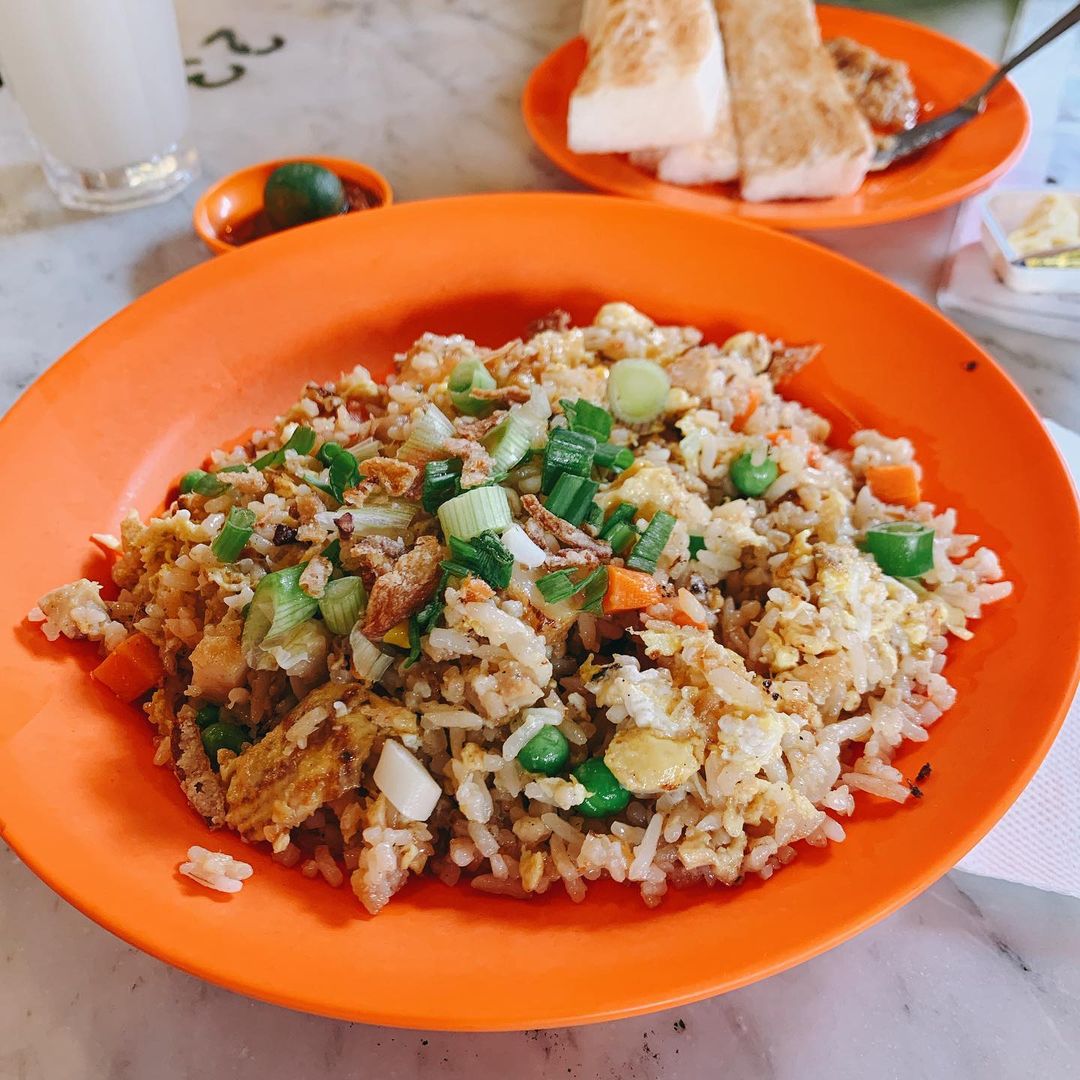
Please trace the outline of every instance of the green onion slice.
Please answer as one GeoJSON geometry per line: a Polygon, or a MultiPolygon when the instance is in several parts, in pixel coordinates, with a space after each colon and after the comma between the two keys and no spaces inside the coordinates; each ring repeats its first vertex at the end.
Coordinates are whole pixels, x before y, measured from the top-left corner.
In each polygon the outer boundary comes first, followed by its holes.
{"type": "Polygon", "coordinates": [[[657,511],[638,541],[626,562],[628,568],[651,573],[655,572],[658,560],[673,530],[676,519],[671,514],[664,511],[657,511]]]}
{"type": "Polygon", "coordinates": [[[584,399],[573,401],[562,399],[560,404],[569,426],[570,430],[593,436],[599,444],[609,439],[613,424],[613,418],[607,410],[584,399]]]}
{"type": "Polygon", "coordinates": [[[350,644],[353,672],[361,681],[371,684],[378,682],[393,663],[393,657],[385,652],[363,635],[358,626],[350,634],[350,644]]]}
{"type": "Polygon", "coordinates": [[[593,502],[589,506],[584,519],[584,523],[597,529],[604,523],[604,514],[602,509],[597,503],[593,502]]]}
{"type": "Polygon", "coordinates": [[[608,571],[606,566],[600,566],[592,571],[578,587],[582,595],[582,611],[594,614],[602,614],[602,603],[607,590],[608,582],[608,571]]]}
{"type": "Polygon", "coordinates": [[[486,486],[468,490],[440,505],[437,512],[444,535],[448,538],[453,536],[463,540],[469,540],[483,532],[491,530],[499,534],[511,525],[512,517],[506,490],[497,486],[486,486]]]}
{"type": "Polygon", "coordinates": [[[559,478],[545,504],[545,509],[576,526],[584,522],[599,488],[598,482],[565,472],[559,478]]]}
{"type": "Polygon", "coordinates": [[[314,446],[316,439],[316,434],[313,429],[305,425],[298,425],[288,439],[281,448],[267,453],[255,460],[254,467],[260,471],[270,467],[280,467],[285,461],[287,450],[293,450],[301,455],[307,455],[314,446]]]}
{"type": "Polygon", "coordinates": [[[689,558],[692,560],[696,559],[699,553],[706,548],[705,537],[698,535],[689,535],[689,558]]]}
{"type": "Polygon", "coordinates": [[[482,579],[495,590],[504,589],[509,585],[515,558],[497,536],[489,531],[474,537],[472,542],[450,535],[448,542],[451,554],[448,564],[456,569],[463,567],[482,579]]]}
{"type": "Polygon", "coordinates": [[[381,444],[377,439],[369,438],[345,448],[358,462],[362,462],[368,459],[380,455],[382,448],[381,444]]]}
{"type": "Polygon", "coordinates": [[[383,500],[368,500],[363,506],[349,510],[353,523],[353,534],[364,536],[378,535],[397,536],[406,531],[417,513],[418,507],[416,503],[396,498],[387,498],[383,500]]]}
{"type": "Polygon", "coordinates": [[[637,539],[638,535],[636,528],[630,523],[623,521],[616,524],[604,537],[611,547],[613,552],[618,555],[624,554],[632,541],[637,539]]]}
{"type": "Polygon", "coordinates": [[[401,459],[419,465],[439,457],[443,444],[455,434],[453,424],[434,404],[428,403],[419,411],[408,439],[400,448],[397,456],[401,459]]]}
{"type": "Polygon", "coordinates": [[[596,441],[594,436],[561,428],[557,428],[551,432],[544,454],[542,478],[542,493],[547,494],[552,491],[560,477],[566,474],[587,478],[591,472],[593,460],[596,449],[596,441]]]}
{"type": "Polygon", "coordinates": [[[460,482],[462,463],[460,459],[446,459],[426,462],[424,469],[424,476],[421,501],[424,509],[430,513],[435,513],[443,503],[461,493],[460,482]]]}
{"type": "Polygon", "coordinates": [[[329,582],[325,587],[324,594],[317,603],[326,627],[335,635],[349,634],[366,606],[367,595],[362,580],[358,577],[346,576],[329,582]]]}
{"type": "Polygon", "coordinates": [[[474,397],[471,392],[476,389],[490,390],[496,388],[496,382],[479,358],[471,358],[462,361],[455,367],[449,378],[447,386],[452,402],[461,413],[472,416],[483,416],[493,410],[495,402],[474,397]]]}
{"type": "Polygon", "coordinates": [[[594,458],[594,462],[597,467],[609,469],[621,472],[633,465],[634,457],[633,453],[628,447],[619,447],[609,443],[603,443],[597,446],[594,458]]]}
{"type": "Polygon", "coordinates": [[[530,449],[535,433],[535,423],[526,418],[520,410],[512,412],[493,429],[484,440],[484,444],[492,460],[495,473],[508,472],[521,462],[530,449]]]}
{"type": "Polygon", "coordinates": [[[179,482],[179,490],[181,494],[196,493],[211,499],[225,492],[230,487],[213,474],[200,469],[186,472],[179,482]]]}
{"type": "Polygon", "coordinates": [[[546,601],[551,604],[555,604],[567,599],[573,595],[577,587],[573,581],[568,570],[559,570],[537,579],[536,585],[546,601]]]}
{"type": "Polygon", "coordinates": [[[228,517],[220,532],[211,545],[211,549],[216,558],[223,563],[235,562],[246,545],[253,532],[256,516],[253,510],[233,506],[230,510],[228,517]]]}
{"type": "Polygon", "coordinates": [[[930,571],[934,565],[934,528],[914,521],[903,520],[889,522],[871,527],[866,533],[864,547],[874,558],[883,572],[894,577],[918,577],[930,571]]]}
{"type": "Polygon", "coordinates": [[[307,563],[302,563],[265,575],[259,582],[246,613],[242,639],[243,649],[249,653],[256,647],[277,644],[293,630],[313,615],[318,607],[318,601],[299,589],[299,579],[307,563]]]}
{"type": "Polygon", "coordinates": [[[608,516],[599,534],[601,539],[607,539],[619,524],[632,524],[637,511],[637,507],[627,502],[620,502],[608,516]]]}
{"type": "Polygon", "coordinates": [[[664,369],[650,359],[630,358],[617,361],[610,370],[608,382],[608,401],[612,411],[619,420],[632,425],[649,423],[658,417],[665,408],[670,387],[670,381],[664,369]]]}

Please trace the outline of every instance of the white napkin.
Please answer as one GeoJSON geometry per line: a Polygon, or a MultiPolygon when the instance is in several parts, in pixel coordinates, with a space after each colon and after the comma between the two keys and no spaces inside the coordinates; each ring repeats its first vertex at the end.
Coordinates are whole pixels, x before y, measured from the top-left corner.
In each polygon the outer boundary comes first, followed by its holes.
{"type": "MultiPolygon", "coordinates": [[[[1073,703],[1065,722],[1046,759],[1014,805],[994,828],[956,867],[961,870],[1074,896],[1080,897],[1080,804],[1075,796],[1080,786],[1080,700],[1079,696],[1073,703]]],[[[1075,483],[1080,487],[1080,435],[1046,420],[1047,428],[1069,465],[1075,483]]]]}

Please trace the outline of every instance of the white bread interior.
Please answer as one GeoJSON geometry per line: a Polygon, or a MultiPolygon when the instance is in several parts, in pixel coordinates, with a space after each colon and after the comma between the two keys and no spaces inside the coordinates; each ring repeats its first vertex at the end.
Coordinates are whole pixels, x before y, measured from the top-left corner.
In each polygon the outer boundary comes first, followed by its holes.
{"type": "Polygon", "coordinates": [[[589,43],[588,63],[571,97],[568,121],[568,145],[576,152],[626,152],[659,146],[689,143],[709,138],[715,129],[720,98],[725,79],[723,55],[715,11],[712,0],[589,0],[583,14],[583,30],[589,43]]]}

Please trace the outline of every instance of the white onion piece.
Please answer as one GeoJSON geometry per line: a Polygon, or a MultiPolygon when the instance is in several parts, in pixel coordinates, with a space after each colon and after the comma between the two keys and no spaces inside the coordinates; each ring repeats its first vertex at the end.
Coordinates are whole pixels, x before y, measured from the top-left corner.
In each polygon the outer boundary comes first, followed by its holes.
{"type": "Polygon", "coordinates": [[[542,565],[546,559],[547,555],[525,532],[521,525],[513,524],[503,533],[501,538],[504,544],[514,557],[515,561],[529,569],[535,569],[542,565]]]}
{"type": "Polygon", "coordinates": [[[375,784],[397,810],[406,817],[418,821],[426,821],[433,811],[443,790],[417,759],[397,741],[387,739],[373,775],[375,784]]]}

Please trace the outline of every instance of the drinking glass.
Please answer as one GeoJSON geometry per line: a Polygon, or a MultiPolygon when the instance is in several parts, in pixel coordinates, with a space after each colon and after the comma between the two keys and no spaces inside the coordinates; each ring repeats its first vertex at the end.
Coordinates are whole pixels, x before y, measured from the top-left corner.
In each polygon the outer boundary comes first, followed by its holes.
{"type": "Polygon", "coordinates": [[[63,205],[84,210],[118,210],[164,201],[183,189],[198,173],[197,154],[184,140],[189,118],[188,90],[172,0],[0,0],[0,72],[25,114],[40,150],[45,177],[63,205]]]}

